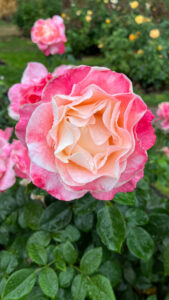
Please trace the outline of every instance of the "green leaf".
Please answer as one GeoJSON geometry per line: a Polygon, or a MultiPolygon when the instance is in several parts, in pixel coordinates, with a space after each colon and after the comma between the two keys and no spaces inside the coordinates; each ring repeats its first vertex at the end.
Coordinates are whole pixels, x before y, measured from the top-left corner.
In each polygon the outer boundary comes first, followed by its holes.
{"type": "Polygon", "coordinates": [[[64,271],[66,270],[66,265],[65,260],[63,254],[63,244],[59,244],[61,245],[56,246],[54,250],[54,256],[56,260],[55,264],[57,269],[64,271]]]}
{"type": "Polygon", "coordinates": [[[167,244],[164,250],[163,255],[163,259],[164,269],[165,275],[169,275],[169,244],[167,244]]]}
{"type": "Polygon", "coordinates": [[[88,281],[87,288],[89,297],[93,300],[116,300],[114,293],[109,280],[105,277],[101,275],[97,275],[90,279],[88,281]]]}
{"type": "Polygon", "coordinates": [[[148,215],[141,209],[139,208],[130,208],[132,209],[128,209],[125,216],[129,224],[129,225],[136,226],[140,225],[144,225],[148,223],[149,219],[148,215]]]}
{"type": "Polygon", "coordinates": [[[154,250],[154,243],[149,233],[142,228],[141,227],[137,227],[135,228],[130,228],[127,238],[127,245],[131,253],[140,259],[149,260],[153,254],[154,250]]]}
{"type": "Polygon", "coordinates": [[[65,271],[60,272],[59,277],[59,286],[65,288],[69,287],[74,276],[75,272],[73,268],[69,267],[67,267],[65,271]]]}
{"type": "Polygon", "coordinates": [[[49,297],[54,298],[56,295],[58,291],[58,280],[57,275],[53,269],[49,267],[41,270],[39,274],[39,284],[44,294],[49,297]]]}
{"type": "Polygon", "coordinates": [[[100,248],[95,248],[87,251],[83,256],[81,259],[80,264],[80,268],[82,272],[88,275],[92,274],[97,271],[101,263],[102,259],[102,248],[98,247],[100,248]]]}
{"type": "Polygon", "coordinates": [[[63,245],[63,256],[66,262],[70,264],[74,264],[76,262],[78,254],[76,250],[72,244],[68,241],[63,245]]]}
{"type": "Polygon", "coordinates": [[[75,225],[76,225],[78,229],[84,232],[88,232],[92,229],[94,221],[94,216],[93,214],[89,214],[89,215],[80,216],[78,215],[76,216],[75,214],[74,219],[75,225]]]}
{"type": "Polygon", "coordinates": [[[43,210],[42,205],[40,202],[33,200],[35,201],[30,201],[24,208],[24,217],[27,225],[30,229],[34,230],[38,230],[39,228],[40,222],[40,218],[42,214],[43,210]]]}
{"type": "Polygon", "coordinates": [[[29,244],[28,247],[28,254],[32,261],[36,263],[37,264],[41,265],[45,265],[47,262],[47,252],[45,248],[39,244],[29,244]]]}
{"type": "Polygon", "coordinates": [[[1,296],[4,289],[4,287],[6,283],[7,279],[3,277],[2,277],[0,281],[0,296],[1,296]]]}
{"type": "Polygon", "coordinates": [[[87,292],[86,287],[86,280],[84,276],[80,274],[77,274],[72,283],[71,290],[71,292],[73,300],[85,300],[87,292]]]}
{"type": "Polygon", "coordinates": [[[43,293],[39,286],[37,287],[36,285],[29,294],[23,298],[21,299],[24,300],[48,300],[48,299],[43,293]]]}
{"type": "Polygon", "coordinates": [[[148,297],[147,300],[157,300],[157,296],[156,295],[152,295],[148,297]]]}
{"type": "Polygon", "coordinates": [[[75,226],[69,225],[65,228],[65,230],[58,231],[57,233],[54,233],[53,238],[56,242],[64,242],[68,240],[71,242],[75,242],[79,240],[80,238],[80,233],[78,229],[75,226]]]}
{"type": "Polygon", "coordinates": [[[97,200],[93,198],[91,194],[87,193],[89,194],[87,194],[79,200],[79,199],[74,202],[73,209],[75,215],[77,215],[81,216],[89,214],[96,208],[97,204],[97,200]]]}
{"type": "Polygon", "coordinates": [[[44,247],[48,246],[48,245],[50,242],[51,238],[49,233],[44,231],[39,231],[34,233],[29,237],[28,241],[27,246],[31,244],[35,244],[37,243],[42,246],[44,247]]]}
{"type": "Polygon", "coordinates": [[[1,251],[0,254],[0,271],[4,273],[9,274],[13,272],[14,270],[18,265],[18,261],[16,255],[11,252],[7,251],[1,251]]]}
{"type": "Polygon", "coordinates": [[[124,205],[135,205],[135,199],[134,192],[130,192],[126,193],[118,193],[114,196],[113,201],[114,201],[119,204],[124,205]]]}
{"type": "Polygon", "coordinates": [[[72,217],[72,213],[70,207],[67,203],[64,203],[60,201],[57,201],[53,203],[45,209],[41,217],[40,224],[42,229],[46,231],[54,231],[56,232],[61,229],[67,226],[70,222],[72,217]]]}
{"type": "Polygon", "coordinates": [[[18,271],[17,271],[10,276],[7,281],[3,292],[2,300],[18,300],[30,293],[34,285],[36,280],[36,276],[34,270],[30,269],[22,269],[18,271]]]}
{"type": "Polygon", "coordinates": [[[118,262],[112,260],[110,261],[111,260],[104,262],[104,264],[99,268],[99,272],[103,275],[109,279],[113,287],[117,285],[120,281],[122,276],[122,272],[120,266],[118,262]]]}
{"type": "Polygon", "coordinates": [[[120,252],[122,244],[125,238],[125,223],[123,218],[121,214],[118,209],[114,206],[105,206],[98,211],[97,218],[98,219],[97,226],[97,231],[102,241],[107,247],[108,249],[113,251],[120,252]]]}

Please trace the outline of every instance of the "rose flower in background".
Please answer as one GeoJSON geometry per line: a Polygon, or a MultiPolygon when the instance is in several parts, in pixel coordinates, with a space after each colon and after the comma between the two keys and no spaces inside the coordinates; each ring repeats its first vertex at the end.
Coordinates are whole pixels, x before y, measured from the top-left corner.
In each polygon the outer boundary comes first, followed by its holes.
{"type": "Polygon", "coordinates": [[[13,146],[8,142],[11,136],[13,129],[14,128],[6,128],[5,130],[1,130],[0,128],[0,193],[11,187],[15,182],[15,173],[13,167],[14,169],[14,162],[11,155],[13,146]]]}
{"type": "Polygon", "coordinates": [[[58,54],[62,54],[65,52],[65,48],[64,44],[66,41],[65,31],[65,27],[63,21],[63,19],[59,16],[53,16],[53,18],[49,18],[45,20],[41,19],[35,22],[35,23],[31,30],[31,38],[34,43],[36,43],[40,50],[47,56],[51,54],[51,55],[58,54]]]}
{"type": "Polygon", "coordinates": [[[8,95],[10,101],[10,105],[8,110],[10,117],[16,120],[19,120],[19,110],[22,105],[30,103],[34,104],[35,103],[41,100],[42,91],[49,80],[54,76],[59,76],[63,74],[68,69],[72,67],[72,66],[61,65],[54,70],[53,74],[49,73],[45,66],[43,64],[34,62],[30,62],[24,72],[22,78],[21,83],[13,85],[9,90],[8,95]]]}
{"type": "Polygon", "coordinates": [[[159,104],[158,106],[157,113],[158,119],[159,121],[160,119],[162,128],[164,131],[169,130],[169,102],[163,102],[159,104]]]}
{"type": "Polygon", "coordinates": [[[23,104],[20,110],[20,119],[16,127],[16,136],[27,146],[31,162],[30,175],[32,180],[35,185],[45,190],[53,196],[61,200],[71,200],[81,197],[89,191],[95,198],[103,200],[111,200],[117,192],[127,192],[131,191],[136,187],[137,181],[143,177],[144,166],[147,160],[147,150],[155,143],[155,137],[151,122],[154,117],[140,97],[133,93],[132,85],[129,79],[125,75],[117,73],[105,68],[82,66],[67,70],[65,74],[52,79],[45,87],[43,91],[41,101],[34,103],[23,104]]]}

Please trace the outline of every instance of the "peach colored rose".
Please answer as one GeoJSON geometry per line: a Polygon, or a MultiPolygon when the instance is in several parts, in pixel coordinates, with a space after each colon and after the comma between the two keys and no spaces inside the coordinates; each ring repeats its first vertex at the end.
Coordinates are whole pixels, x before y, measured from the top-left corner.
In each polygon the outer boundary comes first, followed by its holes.
{"type": "Polygon", "coordinates": [[[64,43],[66,42],[65,29],[64,25],[63,20],[60,16],[53,16],[53,18],[49,18],[45,20],[41,19],[35,22],[35,23],[31,30],[31,37],[33,42],[36,43],[40,50],[47,56],[51,54],[53,55],[56,54],[61,54],[65,52],[65,48],[64,43]]]}
{"type": "Polygon", "coordinates": [[[23,74],[22,78],[21,83],[13,85],[9,90],[8,95],[8,97],[10,101],[10,105],[8,111],[10,117],[16,120],[19,120],[19,110],[22,105],[28,103],[35,103],[41,100],[41,97],[42,91],[48,81],[52,78],[52,74],[48,73],[48,72],[45,66],[44,66],[40,63],[30,62],[32,63],[28,63],[28,65],[23,74]]]}
{"type": "Polygon", "coordinates": [[[161,123],[162,129],[166,131],[167,130],[169,130],[169,102],[163,102],[159,104],[158,107],[157,112],[158,120],[162,121],[161,123]]]}
{"type": "Polygon", "coordinates": [[[12,149],[11,156],[15,166],[14,168],[16,176],[22,178],[26,179],[30,182],[31,180],[29,175],[30,173],[30,161],[27,148],[18,140],[13,140],[12,145],[12,149]]]}
{"type": "Polygon", "coordinates": [[[14,163],[11,156],[12,146],[13,145],[8,142],[12,133],[13,128],[6,128],[5,130],[1,130],[0,128],[0,193],[11,187],[15,182],[15,173],[13,167],[14,167],[14,163]]]}
{"type": "Polygon", "coordinates": [[[16,131],[17,137],[27,145],[30,159],[31,159],[31,167],[30,171],[32,180],[35,185],[45,190],[53,196],[61,200],[71,200],[81,197],[89,191],[95,198],[103,200],[111,200],[117,192],[127,192],[131,191],[136,187],[137,181],[143,177],[144,166],[147,160],[147,150],[155,143],[155,137],[151,122],[154,116],[140,97],[133,93],[132,85],[129,79],[125,75],[117,73],[105,68],[96,67],[80,66],[69,70],[61,76],[52,79],[46,86],[42,94],[42,98],[40,102],[33,104],[31,103],[23,105],[20,111],[20,120],[16,127],[16,131]]]}

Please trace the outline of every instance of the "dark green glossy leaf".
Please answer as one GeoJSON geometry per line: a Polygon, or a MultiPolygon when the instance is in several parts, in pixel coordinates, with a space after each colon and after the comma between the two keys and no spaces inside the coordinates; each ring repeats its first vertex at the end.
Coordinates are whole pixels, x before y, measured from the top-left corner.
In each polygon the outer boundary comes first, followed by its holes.
{"type": "Polygon", "coordinates": [[[42,246],[40,244],[36,243],[37,244],[28,244],[28,254],[32,261],[36,263],[37,264],[41,265],[45,265],[47,262],[47,253],[46,249],[42,246]]]}
{"type": "Polygon", "coordinates": [[[118,209],[114,206],[105,206],[98,211],[97,218],[98,219],[97,226],[97,231],[102,241],[107,247],[110,250],[120,252],[122,244],[125,238],[125,223],[123,218],[118,209]]]}
{"type": "Polygon", "coordinates": [[[120,281],[122,276],[122,272],[120,266],[118,262],[111,260],[113,261],[108,261],[104,262],[99,269],[99,272],[103,275],[109,279],[113,287],[117,285],[120,281]]]}
{"type": "Polygon", "coordinates": [[[125,215],[126,218],[129,223],[129,225],[135,226],[144,225],[148,223],[149,219],[148,215],[141,209],[139,208],[130,208],[132,209],[128,209],[125,215]]]}
{"type": "Polygon", "coordinates": [[[93,277],[92,276],[91,280],[88,280],[87,287],[88,294],[91,299],[94,300],[116,300],[115,295],[112,288],[109,280],[105,277],[101,275],[97,275],[93,277]]]}
{"type": "Polygon", "coordinates": [[[80,264],[80,268],[82,272],[88,275],[90,275],[97,271],[101,263],[102,259],[102,248],[100,247],[98,248],[94,248],[85,252],[85,253],[81,259],[80,264]]]}
{"type": "Polygon", "coordinates": [[[85,300],[86,298],[87,291],[86,288],[86,279],[83,275],[79,274],[74,278],[71,288],[71,292],[73,300],[85,300]]]}
{"type": "Polygon", "coordinates": [[[68,240],[64,245],[63,243],[63,256],[66,262],[70,264],[74,264],[76,262],[78,254],[72,243],[71,244],[68,240]]]}
{"type": "Polygon", "coordinates": [[[60,201],[56,201],[46,208],[41,217],[40,224],[42,229],[46,231],[54,231],[56,232],[61,229],[67,226],[70,222],[72,217],[72,213],[69,205],[60,201]]]}
{"type": "Polygon", "coordinates": [[[7,281],[3,292],[2,300],[18,300],[30,293],[34,285],[36,280],[36,276],[34,270],[30,269],[22,269],[18,271],[17,271],[10,276],[7,281]]]}
{"type": "Polygon", "coordinates": [[[73,206],[73,210],[75,215],[79,215],[80,216],[89,214],[96,208],[97,204],[98,201],[92,197],[92,195],[88,193],[89,194],[87,194],[79,200],[79,199],[75,201],[74,205],[73,206]]]}
{"type": "Polygon", "coordinates": [[[44,294],[49,297],[53,298],[57,295],[58,289],[58,280],[56,272],[51,268],[49,267],[42,269],[39,274],[39,284],[44,294]]]}
{"type": "Polygon", "coordinates": [[[31,201],[24,207],[24,217],[27,225],[30,229],[34,230],[38,230],[39,228],[40,222],[40,218],[42,214],[43,210],[41,202],[31,201]]]}
{"type": "Polygon", "coordinates": [[[129,192],[127,193],[118,193],[114,196],[113,201],[114,201],[119,204],[124,205],[134,205],[135,203],[135,199],[134,192],[129,192]]]}
{"type": "Polygon", "coordinates": [[[63,288],[65,288],[69,287],[71,283],[75,273],[74,269],[71,267],[67,267],[65,271],[60,272],[59,277],[59,286],[63,288]]]}
{"type": "Polygon", "coordinates": [[[154,250],[154,243],[151,237],[147,231],[140,227],[135,227],[137,228],[130,228],[127,238],[127,243],[128,247],[132,254],[141,259],[148,260],[150,259],[153,254],[154,250]]]}

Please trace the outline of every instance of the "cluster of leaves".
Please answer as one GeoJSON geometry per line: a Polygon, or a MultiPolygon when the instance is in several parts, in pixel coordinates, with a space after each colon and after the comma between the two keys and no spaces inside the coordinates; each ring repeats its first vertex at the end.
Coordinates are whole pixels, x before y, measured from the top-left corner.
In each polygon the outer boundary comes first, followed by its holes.
{"type": "MultiPolygon", "coordinates": [[[[25,188],[18,183],[13,187],[0,195],[0,243],[1,247],[0,258],[0,294],[2,300],[30,300],[43,300],[47,299],[64,300],[99,300],[116,299],[133,300],[146,299],[151,300],[162,299],[169,300],[169,292],[167,275],[169,275],[169,192],[168,188],[169,164],[166,156],[155,148],[151,150],[149,162],[146,167],[144,179],[139,182],[135,191],[127,194],[119,193],[114,197],[114,201],[98,201],[89,194],[80,199],[66,203],[53,199],[50,195],[45,195],[45,202],[30,199],[32,193],[42,195],[43,191],[36,188],[31,184],[25,188]]],[[[169,137],[158,131],[158,146],[169,145],[169,137]]]]}

